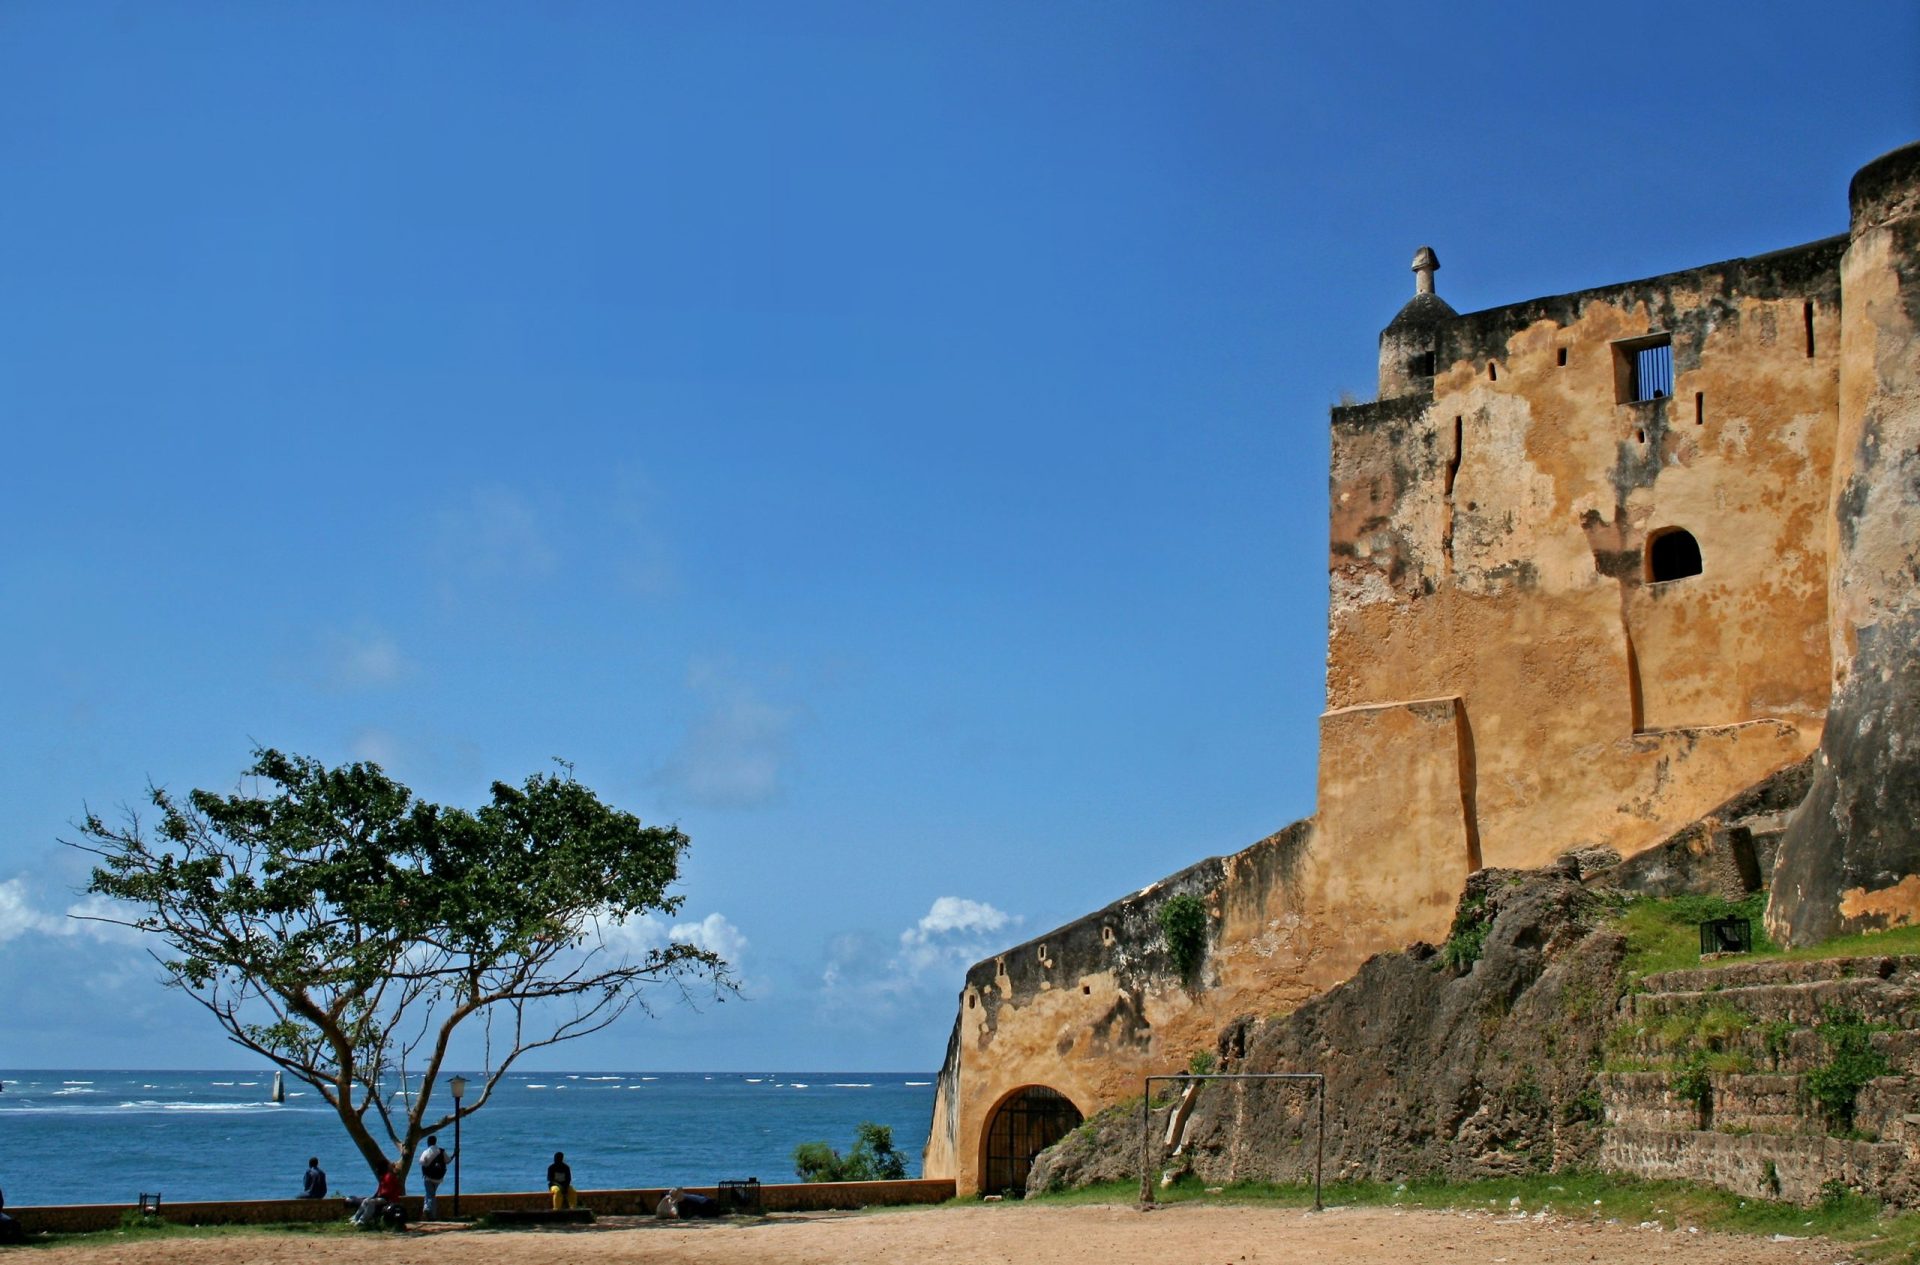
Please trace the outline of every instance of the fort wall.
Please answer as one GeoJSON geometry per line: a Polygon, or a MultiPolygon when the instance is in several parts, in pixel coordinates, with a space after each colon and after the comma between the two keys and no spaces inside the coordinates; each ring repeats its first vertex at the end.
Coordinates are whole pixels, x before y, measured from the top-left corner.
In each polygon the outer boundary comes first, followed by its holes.
{"type": "MultiPolygon", "coordinates": [[[[1872,227],[1845,235],[1766,255],[1461,315],[1436,294],[1432,250],[1416,255],[1417,294],[1380,336],[1380,399],[1332,410],[1328,649],[1315,816],[1234,855],[1202,862],[1116,904],[971,968],[942,1074],[925,1172],[955,1177],[962,1193],[1021,1182],[1017,1151],[1036,1137],[995,1123],[1035,1085],[1059,1092],[1084,1114],[1138,1094],[1142,1075],[1179,1070],[1235,1015],[1285,1013],[1352,975],[1371,954],[1444,939],[1467,876],[1485,867],[1536,868],[1577,847],[1642,852],[1820,746],[1842,654],[1865,658],[1879,627],[1912,617],[1920,478],[1906,478],[1916,444],[1888,447],[1881,435],[1920,433],[1915,345],[1915,230],[1912,163],[1872,180],[1872,227]],[[1181,891],[1201,897],[1210,915],[1207,957],[1182,977],[1161,942],[1155,911],[1181,891]],[[1851,585],[1829,575],[1835,555],[1876,578],[1851,585]]],[[[1919,905],[1920,849],[1899,862],[1856,866],[1853,901],[1919,905]]],[[[1913,672],[1915,630],[1880,664],[1874,681],[1913,672]]],[[[1868,719],[1918,695],[1882,687],[1868,719]]]]}

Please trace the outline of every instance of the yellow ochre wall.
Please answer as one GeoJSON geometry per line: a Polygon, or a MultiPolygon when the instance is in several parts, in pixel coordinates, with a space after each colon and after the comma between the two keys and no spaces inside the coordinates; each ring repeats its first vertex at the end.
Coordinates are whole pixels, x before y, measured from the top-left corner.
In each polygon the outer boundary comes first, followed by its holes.
{"type": "Polygon", "coordinates": [[[1830,690],[1826,520],[1838,402],[1841,237],[1769,255],[1461,316],[1424,295],[1382,336],[1381,400],[1333,410],[1330,485],[1329,631],[1316,815],[1229,857],[1213,858],[969,970],[938,1091],[924,1172],[978,1190],[986,1129],[998,1104],[1025,1085],[1048,1085],[1088,1114],[1139,1093],[1143,1075],[1179,1070],[1236,1015],[1284,1013],[1349,976],[1371,954],[1444,939],[1465,877],[1480,866],[1537,867],[1578,846],[1642,850],[1818,746],[1830,690]],[[1181,892],[1201,897],[1211,915],[1207,958],[1188,979],[1177,976],[1158,929],[1157,910],[1181,892]],[[1668,335],[1675,369],[1671,399],[1623,401],[1622,343],[1668,335]],[[1655,584],[1646,577],[1647,542],[1669,527],[1691,531],[1702,553],[1702,574],[1655,584]]]}

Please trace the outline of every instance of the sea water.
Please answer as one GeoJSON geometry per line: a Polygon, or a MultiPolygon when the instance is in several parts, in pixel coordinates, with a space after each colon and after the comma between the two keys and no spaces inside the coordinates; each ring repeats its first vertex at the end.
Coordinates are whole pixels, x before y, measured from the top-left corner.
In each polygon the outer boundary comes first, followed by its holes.
{"type": "MultiPolygon", "coordinates": [[[[930,1073],[738,1072],[515,1072],[507,1074],[485,1106],[462,1121],[461,1186],[467,1192],[541,1189],[553,1151],[564,1151],[580,1189],[694,1185],[754,1177],[768,1183],[794,1180],[793,1147],[817,1139],[845,1152],[863,1120],[890,1126],[910,1176],[917,1176],[931,1121],[934,1076],[930,1073]]],[[[268,1071],[22,1071],[0,1071],[0,1187],[8,1204],[134,1203],[141,1192],[159,1192],[169,1201],[277,1198],[298,1196],[308,1156],[319,1156],[333,1193],[371,1193],[372,1177],[337,1117],[310,1087],[288,1080],[284,1103],[270,1102],[273,1074],[268,1071]]],[[[397,1119],[407,1109],[404,1091],[394,1088],[387,1101],[397,1119]]],[[[470,1104],[482,1081],[468,1071],[470,1104]]],[[[453,1150],[453,1130],[441,1131],[441,1146],[453,1150]]],[[[417,1171],[407,1178],[410,1194],[420,1190],[417,1171]]]]}

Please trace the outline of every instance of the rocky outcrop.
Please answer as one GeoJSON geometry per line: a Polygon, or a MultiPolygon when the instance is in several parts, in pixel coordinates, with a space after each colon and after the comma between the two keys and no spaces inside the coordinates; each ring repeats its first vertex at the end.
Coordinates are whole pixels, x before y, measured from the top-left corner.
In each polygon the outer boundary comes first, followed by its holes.
{"type": "MultiPolygon", "coordinates": [[[[1327,1076],[1325,1171],[1329,1178],[1469,1177],[1531,1171],[1590,1160],[1597,1153],[1599,1106],[1592,1078],[1612,1016],[1625,941],[1601,928],[1606,902],[1583,884],[1577,864],[1540,871],[1481,871],[1470,880],[1446,948],[1423,944],[1370,959],[1355,977],[1282,1019],[1237,1019],[1220,1035],[1218,1057],[1222,1070],[1241,1072],[1321,1072],[1327,1076]]],[[[1316,1115],[1311,1095],[1293,1086],[1222,1082],[1202,1089],[1171,1164],[1211,1182],[1299,1179],[1313,1174],[1316,1115]]],[[[1067,1187],[1139,1173],[1140,1106],[1137,1099],[1097,1118],[1036,1162],[1028,1190],[1067,1187]]],[[[1159,1107],[1152,1133],[1163,1137],[1165,1106],[1159,1107]]]]}

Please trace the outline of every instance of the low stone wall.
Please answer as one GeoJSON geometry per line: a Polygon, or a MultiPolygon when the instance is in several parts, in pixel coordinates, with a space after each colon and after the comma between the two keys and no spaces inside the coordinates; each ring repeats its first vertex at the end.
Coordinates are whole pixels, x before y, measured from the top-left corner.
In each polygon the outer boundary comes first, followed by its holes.
{"type": "Polygon", "coordinates": [[[1913,1206],[1919,1193],[1917,1175],[1902,1145],[1806,1136],[1736,1135],[1713,1132],[1677,1132],[1615,1127],[1605,1132],[1599,1160],[1602,1168],[1652,1179],[1677,1179],[1703,1182],[1747,1196],[1810,1204],[1820,1201],[1826,1183],[1833,1181],[1873,1193],[1903,1207],[1913,1206]]]}
{"type": "MultiPolygon", "coordinates": [[[[858,1209],[863,1207],[942,1203],[956,1197],[953,1179],[916,1179],[896,1181],[774,1184],[761,1186],[762,1206],[768,1213],[858,1209]]],[[[169,1223],[185,1225],[321,1223],[345,1219],[345,1203],[337,1197],[318,1200],[299,1199],[163,1203],[160,1216],[169,1223]]],[[[123,1204],[7,1207],[28,1233],[70,1233],[116,1228],[131,1208],[123,1204]]],[[[603,1215],[650,1215],[668,1188],[579,1191],[580,1205],[603,1215]]],[[[548,1192],[462,1193],[460,1214],[468,1219],[496,1211],[542,1209],[551,1206],[548,1192]]],[[[404,1201],[412,1220],[420,1216],[421,1197],[409,1196],[404,1201]]],[[[443,1190],[439,1200],[443,1213],[451,1213],[453,1195],[443,1190]]],[[[714,1186],[688,1186],[683,1189],[712,1197],[717,1194],[714,1186]]]]}

